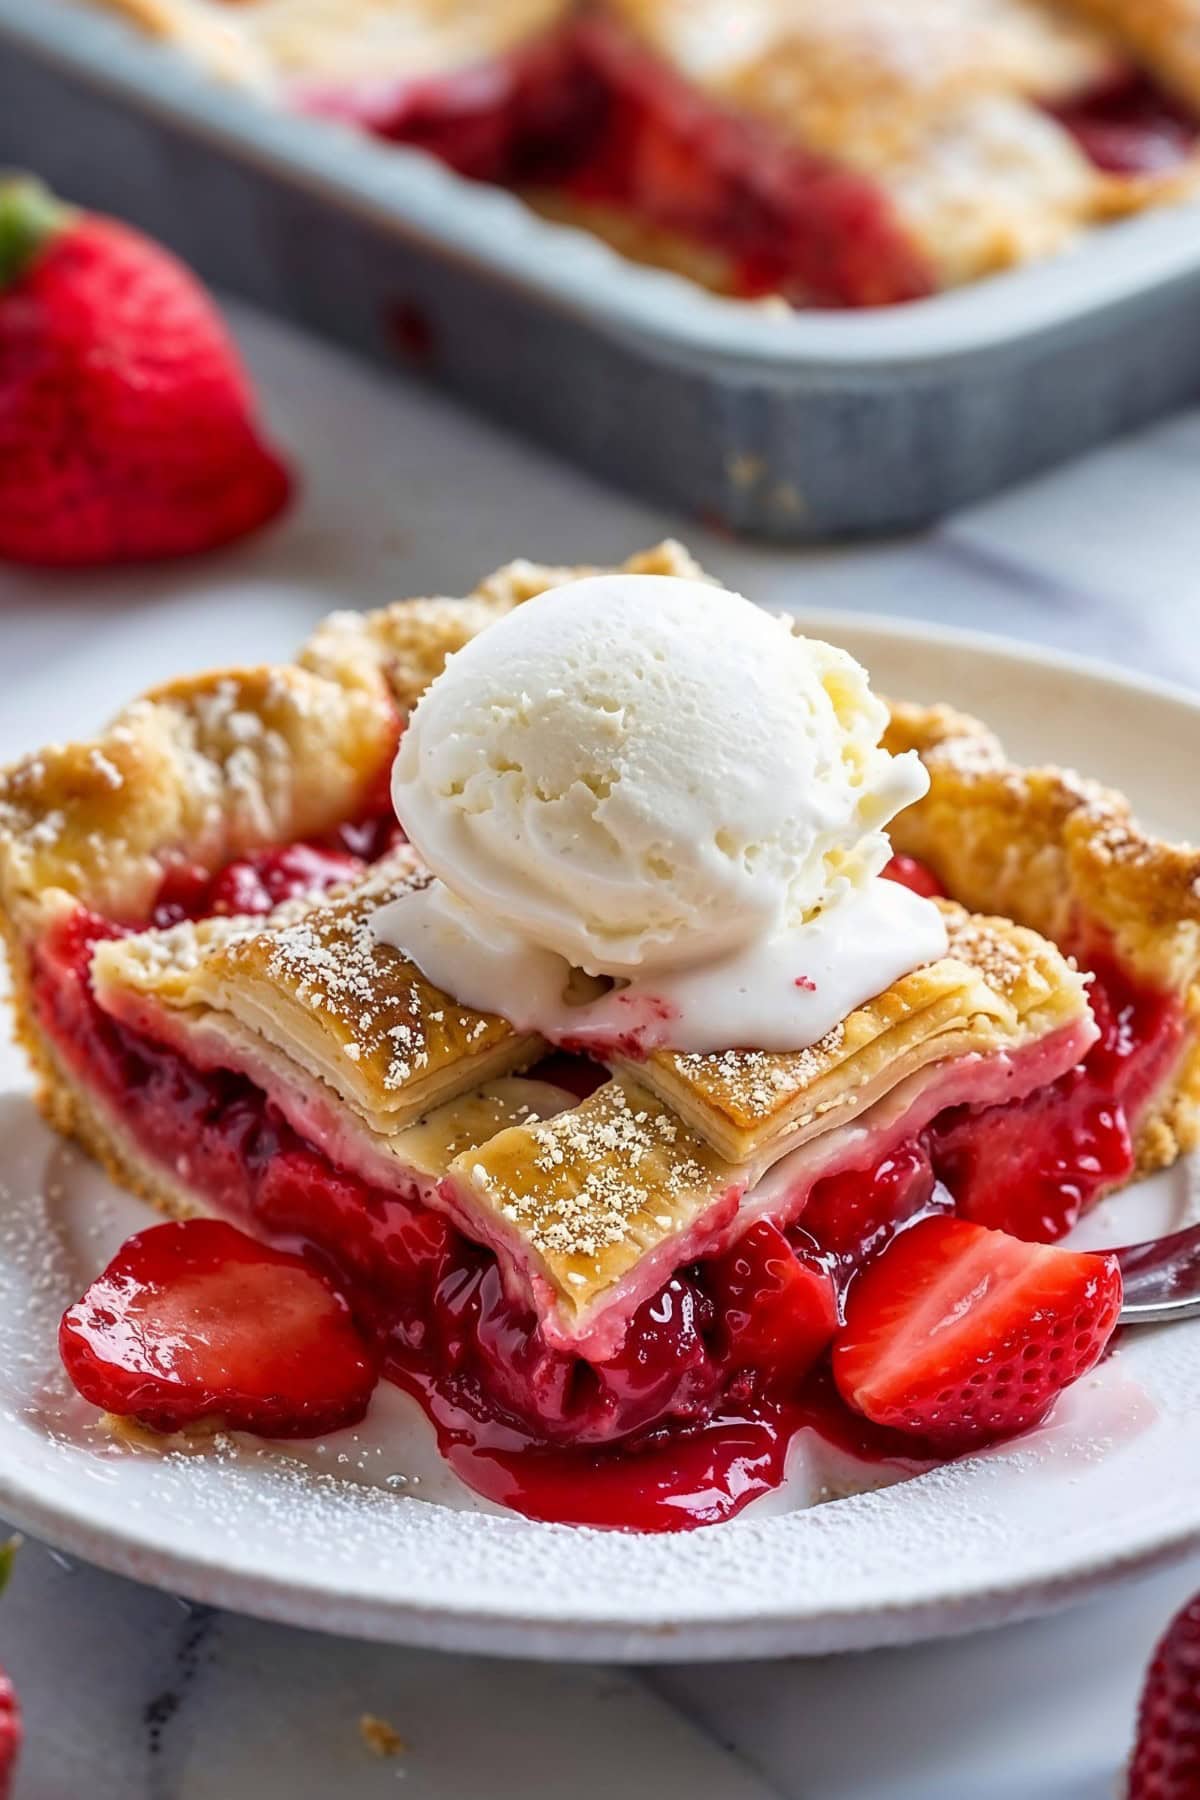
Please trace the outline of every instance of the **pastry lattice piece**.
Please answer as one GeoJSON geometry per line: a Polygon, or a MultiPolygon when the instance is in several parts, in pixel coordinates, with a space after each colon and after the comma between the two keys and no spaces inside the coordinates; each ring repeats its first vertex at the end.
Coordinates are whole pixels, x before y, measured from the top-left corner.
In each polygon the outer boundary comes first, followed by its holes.
{"type": "Polygon", "coordinates": [[[657,1051],[648,1059],[640,1079],[673,1106],[688,1123],[734,1160],[757,1161],[789,1151],[862,1113],[908,1077],[932,1063],[1022,1048],[1074,1022],[1086,1009],[1081,982],[1050,943],[1004,919],[972,916],[953,903],[942,903],[949,939],[947,957],[904,976],[885,992],[852,1013],[817,1044],[794,1054],[736,1050],[704,1054],[657,1051]]]}
{"type": "Polygon", "coordinates": [[[433,988],[402,953],[375,940],[369,924],[375,910],[427,876],[413,871],[413,854],[401,849],[355,889],[325,904],[290,902],[267,920],[214,917],[99,943],[91,965],[95,995],[103,1009],[132,1028],[185,1051],[200,1067],[235,1067],[272,1090],[297,1129],[334,1137],[344,1157],[353,1133],[362,1135],[364,1149],[388,1150],[394,1137],[446,1102],[533,1063],[546,1048],[536,1035],[518,1032],[497,1015],[474,1012],[433,988]]]}

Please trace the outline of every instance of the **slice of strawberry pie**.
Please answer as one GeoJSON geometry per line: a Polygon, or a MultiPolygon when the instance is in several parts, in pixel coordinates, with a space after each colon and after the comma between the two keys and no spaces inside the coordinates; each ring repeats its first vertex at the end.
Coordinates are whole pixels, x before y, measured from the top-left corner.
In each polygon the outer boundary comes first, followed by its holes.
{"type": "MultiPolygon", "coordinates": [[[[220,1276],[211,1246],[160,1245],[109,1273],[153,1331],[193,1315],[248,1368],[236,1294],[314,1273],[294,1333],[340,1333],[348,1417],[376,1366],[421,1399],[456,1469],[481,1490],[538,1516],[667,1530],[726,1517],[780,1479],[791,1431],[814,1418],[875,1455],[917,1458],[959,1442],[944,1417],[925,1435],[892,1357],[883,1416],[872,1381],[828,1378],[849,1287],[907,1227],[955,1208],[986,1227],[962,1258],[994,1260],[1006,1312],[956,1341],[1003,1361],[1013,1321],[1060,1291],[1087,1321],[1088,1357],[1038,1362],[1043,1385],[1020,1411],[992,1413],[990,1436],[1026,1426],[1103,1347],[1115,1318],[1110,1262],[1015,1245],[1060,1233],[1096,1196],[1195,1141],[1197,904],[1190,854],[1139,837],[1115,799],[1052,775],[983,779],[1001,752],[946,748],[969,734],[948,716],[876,702],[856,664],[702,581],[682,550],[666,544],[607,577],[514,564],[462,601],[420,601],[328,621],[291,666],[182,680],[136,703],[99,739],[30,757],[0,784],[0,870],[18,1021],[49,1120],[98,1155],[114,1177],[179,1218],[215,1213],[284,1253],[285,1267],[220,1276]],[[1071,908],[1036,918],[1034,862],[1056,894],[1070,865],[1071,908]],[[173,1260],[206,1276],[168,1304],[173,1260]],[[1100,971],[1087,977],[1050,938],[1053,930],[1100,971]],[[1030,867],[1023,910],[1008,869],[1030,867]],[[887,821],[910,861],[888,862],[887,821]],[[356,1320],[346,1338],[332,1292],[356,1320]]],[[[177,1415],[158,1387],[150,1421],[162,1429],[212,1415],[302,1431],[306,1402],[294,1374],[224,1410],[217,1369],[200,1357],[177,1415]]],[[[140,1377],[94,1332],[85,1343],[90,1399],[136,1417],[140,1377]]],[[[93,1291],[63,1343],[81,1368],[78,1324],[106,1316],[93,1291]]],[[[931,1307],[955,1286],[930,1266],[931,1307]]],[[[263,1368],[285,1367],[280,1346],[264,1344],[263,1368]]]]}

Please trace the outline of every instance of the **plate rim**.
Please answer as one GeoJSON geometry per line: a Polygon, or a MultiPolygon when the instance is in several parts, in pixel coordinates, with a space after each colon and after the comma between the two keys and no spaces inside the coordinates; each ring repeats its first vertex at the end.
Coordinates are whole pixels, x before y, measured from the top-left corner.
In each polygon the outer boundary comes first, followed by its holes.
{"type": "Polygon", "coordinates": [[[994,1581],[975,1589],[932,1595],[925,1600],[788,1613],[698,1614],[682,1620],[564,1617],[457,1604],[432,1604],[356,1596],[294,1575],[246,1574],[215,1557],[154,1547],[128,1529],[109,1529],[93,1537],[86,1522],[69,1512],[16,1493],[7,1478],[0,1475],[0,1510],[12,1524],[61,1553],[105,1571],[169,1592],[188,1602],[333,1636],[433,1650],[521,1659],[638,1664],[707,1662],[846,1653],[938,1640],[1049,1615],[1117,1583],[1170,1566],[1200,1548],[1200,1505],[1195,1520],[1168,1534],[1147,1532],[1120,1553],[1098,1552],[1037,1580],[994,1581]]]}

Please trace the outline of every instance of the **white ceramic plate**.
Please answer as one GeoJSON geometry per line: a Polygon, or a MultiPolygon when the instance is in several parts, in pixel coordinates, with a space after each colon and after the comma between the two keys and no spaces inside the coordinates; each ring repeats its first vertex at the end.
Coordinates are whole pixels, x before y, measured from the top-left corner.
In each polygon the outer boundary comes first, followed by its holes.
{"type": "MultiPolygon", "coordinates": [[[[1099,1374],[1072,1390],[1049,1425],[1021,1442],[884,1490],[808,1505],[822,1481],[853,1484],[856,1472],[795,1454],[786,1488],[727,1525],[673,1537],[640,1537],[534,1524],[477,1503],[441,1468],[423,1419],[395,1390],[381,1394],[363,1428],[298,1451],[246,1441],[183,1456],[113,1446],[63,1387],[53,1343],[60,1310],[145,1213],[38,1123],[16,1052],[0,1050],[0,1173],[6,1190],[0,1232],[0,1511],[70,1553],[199,1600],[337,1632],[497,1653],[662,1660],[821,1651],[905,1641],[1031,1614],[1196,1545],[1200,1531],[1200,1323],[1131,1335],[1099,1374]]],[[[951,700],[991,720],[1020,755],[1074,763],[1125,788],[1157,829],[1189,835],[1200,705],[1181,694],[975,637],[824,616],[810,626],[855,651],[884,691],[951,700]]],[[[1152,1235],[1191,1214],[1190,1171],[1183,1167],[1104,1205],[1086,1227],[1090,1243],[1152,1235]]]]}

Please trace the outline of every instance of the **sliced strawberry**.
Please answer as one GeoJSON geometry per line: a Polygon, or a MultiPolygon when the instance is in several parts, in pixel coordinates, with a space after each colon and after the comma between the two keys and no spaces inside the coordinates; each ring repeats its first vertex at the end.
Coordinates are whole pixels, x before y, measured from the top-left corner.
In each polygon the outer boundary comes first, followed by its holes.
{"type": "Polygon", "coordinates": [[[269,1248],[222,1221],[199,1219],[154,1226],[132,1237],[61,1322],[60,1349],[66,1371],[82,1396],[96,1406],[166,1433],[215,1417],[231,1428],[279,1437],[314,1435],[356,1422],[365,1412],[377,1375],[376,1358],[354,1323],[347,1304],[302,1258],[269,1248]]]}
{"type": "Polygon", "coordinates": [[[837,1300],[831,1273],[813,1255],[799,1255],[776,1225],[764,1220],[750,1227],[726,1255],[707,1264],[704,1285],[713,1299],[737,1362],[789,1381],[805,1373],[831,1340],[838,1323],[837,1300]]]}
{"type": "Polygon", "coordinates": [[[1032,1245],[955,1217],[925,1219],[903,1233],[854,1280],[849,1292],[846,1323],[833,1348],[833,1369],[838,1388],[847,1402],[874,1422],[916,1435],[946,1454],[1023,1430],[1040,1420],[1057,1394],[1095,1365],[1114,1330],[1121,1304],[1122,1282],[1115,1257],[1032,1245]]]}
{"type": "Polygon", "coordinates": [[[1176,1615],[1156,1647],[1141,1696],[1136,1744],[1129,1775],[1128,1800],[1194,1800],[1200,1793],[1200,1595],[1196,1596],[1176,1615]]]}
{"type": "Polygon", "coordinates": [[[930,898],[944,897],[946,891],[931,870],[917,859],[906,855],[898,854],[893,856],[882,872],[885,877],[923,897],[930,898]]]}

